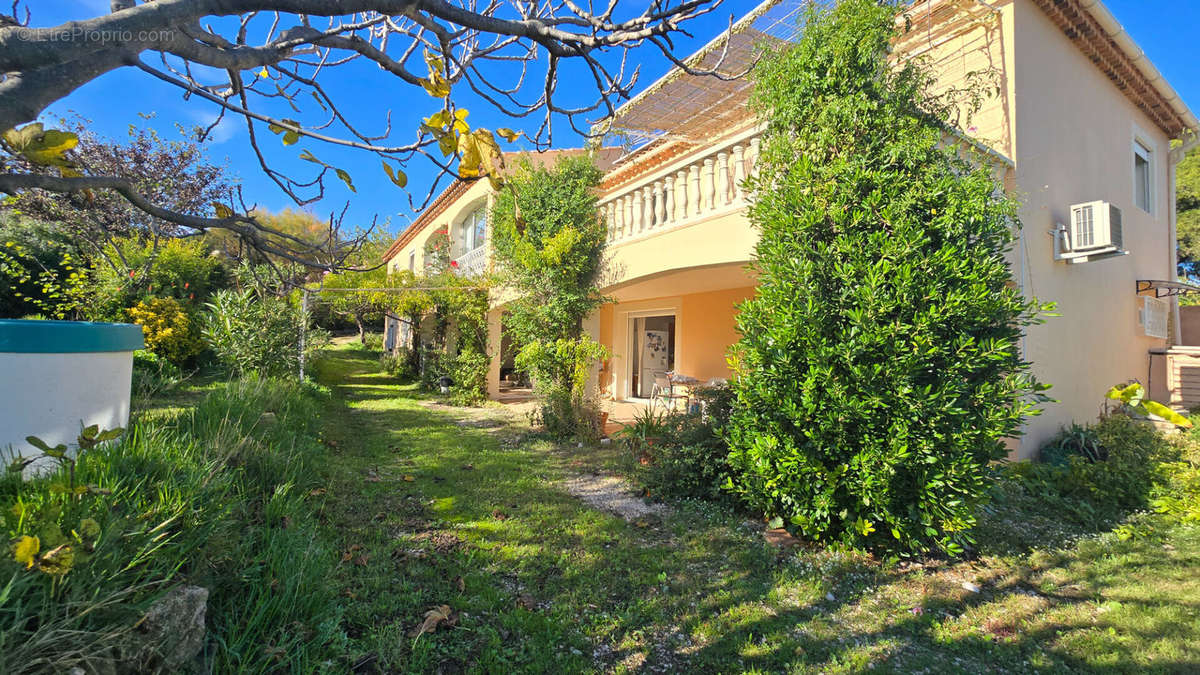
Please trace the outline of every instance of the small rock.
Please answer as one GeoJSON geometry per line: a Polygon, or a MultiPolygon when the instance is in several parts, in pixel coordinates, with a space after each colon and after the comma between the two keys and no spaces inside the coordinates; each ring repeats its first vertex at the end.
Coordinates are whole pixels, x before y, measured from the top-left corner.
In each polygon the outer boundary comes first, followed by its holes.
{"type": "Polygon", "coordinates": [[[200,652],[203,647],[206,634],[205,619],[209,589],[197,586],[181,586],[170,591],[151,606],[133,639],[126,661],[138,672],[172,673],[184,671],[200,652]]]}
{"type": "Polygon", "coordinates": [[[825,599],[830,602],[834,602],[836,599],[834,595],[830,592],[826,592],[825,599]]]}
{"type": "Polygon", "coordinates": [[[966,590],[973,593],[981,593],[981,587],[971,582],[964,581],[961,586],[966,590]]]}

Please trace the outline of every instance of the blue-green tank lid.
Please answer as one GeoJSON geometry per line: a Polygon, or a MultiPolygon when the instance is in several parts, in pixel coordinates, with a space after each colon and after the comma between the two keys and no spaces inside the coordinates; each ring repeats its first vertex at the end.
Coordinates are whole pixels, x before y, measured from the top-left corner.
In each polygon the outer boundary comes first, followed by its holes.
{"type": "Polygon", "coordinates": [[[133,324],[45,320],[22,320],[0,319],[0,352],[15,353],[72,353],[132,351],[144,348],[143,330],[141,326],[133,324]]]}

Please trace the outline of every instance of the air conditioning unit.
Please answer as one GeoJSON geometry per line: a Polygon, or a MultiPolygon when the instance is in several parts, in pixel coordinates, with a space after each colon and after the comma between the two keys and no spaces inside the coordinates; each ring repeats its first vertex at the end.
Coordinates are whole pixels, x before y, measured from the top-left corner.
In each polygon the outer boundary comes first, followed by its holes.
{"type": "Polygon", "coordinates": [[[1070,205],[1070,226],[1059,225],[1054,233],[1054,249],[1055,259],[1075,263],[1127,254],[1123,247],[1121,210],[1107,201],[1094,201],[1070,205]]]}
{"type": "Polygon", "coordinates": [[[1139,319],[1145,336],[1164,339],[1168,337],[1168,320],[1169,302],[1150,296],[1141,296],[1142,304],[1139,314],[1139,319]]]}

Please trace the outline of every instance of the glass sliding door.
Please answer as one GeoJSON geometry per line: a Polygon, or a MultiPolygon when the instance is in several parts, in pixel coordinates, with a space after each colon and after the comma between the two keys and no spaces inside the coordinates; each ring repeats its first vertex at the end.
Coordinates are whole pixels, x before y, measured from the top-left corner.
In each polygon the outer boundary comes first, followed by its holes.
{"type": "Polygon", "coordinates": [[[631,364],[631,396],[648,399],[652,394],[656,375],[660,376],[675,367],[676,318],[672,315],[638,317],[631,320],[632,325],[633,345],[631,364]]]}

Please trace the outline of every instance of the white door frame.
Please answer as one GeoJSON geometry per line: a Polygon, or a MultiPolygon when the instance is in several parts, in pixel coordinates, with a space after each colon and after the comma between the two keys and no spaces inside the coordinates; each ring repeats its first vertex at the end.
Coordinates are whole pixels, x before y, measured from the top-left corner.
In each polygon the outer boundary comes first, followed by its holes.
{"type": "Polygon", "coordinates": [[[672,361],[678,365],[680,341],[680,307],[676,306],[657,309],[631,311],[623,313],[626,335],[626,352],[629,356],[623,369],[625,377],[622,397],[626,399],[642,399],[632,390],[633,370],[633,351],[637,348],[636,335],[634,328],[635,320],[639,318],[660,317],[670,317],[674,319],[675,327],[675,337],[672,357],[672,361]]]}

